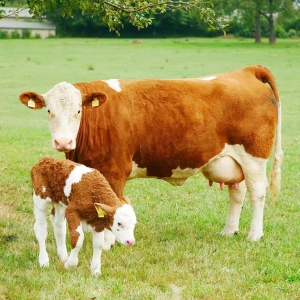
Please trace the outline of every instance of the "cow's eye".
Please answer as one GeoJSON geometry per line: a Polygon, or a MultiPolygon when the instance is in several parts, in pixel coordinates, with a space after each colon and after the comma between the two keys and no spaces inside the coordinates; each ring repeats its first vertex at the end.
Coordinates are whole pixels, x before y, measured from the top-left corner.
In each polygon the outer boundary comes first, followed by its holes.
{"type": "Polygon", "coordinates": [[[122,227],[122,223],[118,222],[118,226],[121,227],[122,227]]]}
{"type": "Polygon", "coordinates": [[[47,110],[48,114],[52,114],[51,113],[49,109],[47,110]]]}
{"type": "Polygon", "coordinates": [[[82,111],[78,110],[78,114],[80,114],[80,112],[82,111]]]}

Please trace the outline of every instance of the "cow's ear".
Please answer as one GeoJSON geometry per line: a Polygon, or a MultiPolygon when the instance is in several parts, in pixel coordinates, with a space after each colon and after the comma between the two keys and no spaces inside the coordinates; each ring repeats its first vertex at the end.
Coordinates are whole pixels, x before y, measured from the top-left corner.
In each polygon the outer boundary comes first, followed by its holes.
{"type": "Polygon", "coordinates": [[[23,104],[32,109],[42,109],[44,106],[45,108],[45,101],[43,96],[34,92],[23,92],[19,97],[20,100],[23,104]]]}
{"type": "Polygon", "coordinates": [[[82,105],[88,107],[97,107],[99,106],[106,101],[107,97],[108,96],[104,93],[100,92],[92,92],[94,93],[87,94],[83,94],[82,97],[82,105]]]}

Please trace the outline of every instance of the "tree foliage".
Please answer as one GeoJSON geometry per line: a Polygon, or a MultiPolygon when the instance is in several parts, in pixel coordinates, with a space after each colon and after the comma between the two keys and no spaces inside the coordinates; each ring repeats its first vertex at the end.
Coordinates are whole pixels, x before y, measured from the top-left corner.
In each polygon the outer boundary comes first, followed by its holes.
{"type": "MultiPolygon", "coordinates": [[[[162,14],[168,11],[175,11],[180,10],[188,12],[192,10],[197,12],[199,18],[203,19],[206,22],[213,28],[224,28],[224,25],[217,21],[214,17],[215,16],[212,2],[204,0],[177,0],[179,1],[173,0],[80,0],[27,0],[24,4],[29,8],[31,13],[36,17],[40,17],[47,11],[55,11],[56,7],[60,7],[62,16],[67,16],[72,17],[74,13],[80,11],[83,15],[98,16],[102,16],[104,21],[108,24],[109,29],[119,32],[119,29],[123,27],[125,20],[138,28],[144,28],[149,26],[153,21],[154,15],[158,14],[162,14]]],[[[5,0],[0,0],[0,4],[4,5],[9,1],[5,0]]]]}

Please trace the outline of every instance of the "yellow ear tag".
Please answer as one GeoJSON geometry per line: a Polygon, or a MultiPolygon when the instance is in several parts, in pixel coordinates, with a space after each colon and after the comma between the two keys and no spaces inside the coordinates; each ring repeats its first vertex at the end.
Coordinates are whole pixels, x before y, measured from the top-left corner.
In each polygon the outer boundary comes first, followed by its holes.
{"type": "Polygon", "coordinates": [[[102,208],[95,205],[96,210],[99,218],[104,218],[104,213],[102,209],[100,209],[102,208]]]}
{"type": "Polygon", "coordinates": [[[27,104],[29,106],[27,107],[35,108],[35,104],[34,100],[30,99],[27,104]]]}
{"type": "Polygon", "coordinates": [[[96,107],[99,106],[99,100],[97,98],[93,98],[95,99],[92,101],[92,107],[96,107]]]}
{"type": "Polygon", "coordinates": [[[127,204],[127,203],[123,197],[121,201],[121,202],[125,204],[127,204]]]}

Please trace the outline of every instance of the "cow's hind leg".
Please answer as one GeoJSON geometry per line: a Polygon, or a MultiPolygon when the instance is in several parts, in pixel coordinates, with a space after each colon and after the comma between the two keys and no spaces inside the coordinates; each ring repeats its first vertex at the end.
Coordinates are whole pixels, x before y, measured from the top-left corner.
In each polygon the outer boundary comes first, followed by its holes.
{"type": "Polygon", "coordinates": [[[47,236],[47,221],[46,219],[47,209],[50,204],[50,202],[45,199],[42,199],[41,197],[34,194],[33,196],[34,202],[34,215],[35,217],[34,230],[37,240],[39,244],[39,263],[41,267],[48,267],[49,265],[49,258],[48,254],[46,250],[46,244],[45,244],[47,236]]]}
{"type": "Polygon", "coordinates": [[[57,254],[59,258],[61,261],[65,261],[67,259],[68,255],[66,247],[66,223],[65,212],[65,208],[60,205],[54,205],[54,207],[51,213],[50,218],[53,228],[57,246],[57,254]]]}
{"type": "Polygon", "coordinates": [[[266,166],[267,160],[263,159],[256,159],[251,162],[251,168],[245,171],[246,184],[249,194],[250,199],[252,206],[252,218],[251,225],[248,237],[248,240],[253,241],[258,241],[263,235],[263,218],[265,201],[266,193],[268,186],[268,181],[266,175],[266,166]]]}
{"type": "Polygon", "coordinates": [[[231,236],[238,232],[239,230],[239,224],[240,216],[246,192],[246,186],[245,181],[241,181],[243,182],[240,182],[238,190],[232,187],[228,186],[228,190],[230,203],[229,211],[227,219],[226,224],[221,234],[225,236],[231,236]]]}

